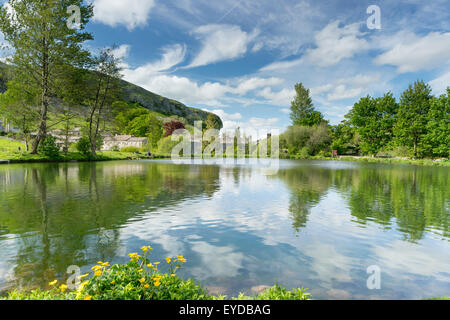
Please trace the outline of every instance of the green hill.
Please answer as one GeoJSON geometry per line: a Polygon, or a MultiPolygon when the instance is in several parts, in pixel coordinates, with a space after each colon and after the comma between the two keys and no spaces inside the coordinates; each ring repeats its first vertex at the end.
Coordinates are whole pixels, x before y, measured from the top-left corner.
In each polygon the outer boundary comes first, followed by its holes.
{"type": "MultiPolygon", "coordinates": [[[[131,103],[137,103],[150,110],[168,117],[175,116],[184,118],[188,124],[193,125],[195,121],[199,121],[201,120],[206,121],[209,113],[199,109],[189,107],[177,101],[163,97],[123,80],[121,81],[122,93],[122,100],[131,103]]],[[[7,88],[6,84],[8,79],[8,75],[12,73],[12,67],[0,62],[0,93],[4,92],[7,88]]],[[[218,116],[214,115],[220,124],[222,124],[222,120],[218,116]]]]}

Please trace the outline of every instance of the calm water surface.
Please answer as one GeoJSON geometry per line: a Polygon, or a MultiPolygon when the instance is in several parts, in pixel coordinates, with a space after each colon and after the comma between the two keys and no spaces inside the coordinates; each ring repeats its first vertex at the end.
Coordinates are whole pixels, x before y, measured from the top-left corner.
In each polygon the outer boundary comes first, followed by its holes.
{"type": "Polygon", "coordinates": [[[272,176],[263,175],[257,164],[218,165],[208,164],[175,165],[170,162],[124,162],[55,164],[0,165],[0,291],[15,285],[29,288],[42,287],[55,278],[64,278],[67,266],[78,265],[86,272],[99,260],[120,263],[128,262],[128,252],[138,252],[143,245],[152,245],[154,258],[161,260],[170,255],[183,255],[189,260],[179,275],[197,279],[212,292],[234,295],[279,283],[288,287],[307,287],[315,299],[407,299],[450,295],[450,168],[443,168],[337,162],[303,161],[282,161],[279,172],[272,176]],[[367,285],[367,267],[378,265],[382,271],[381,290],[368,290],[367,285]]]}

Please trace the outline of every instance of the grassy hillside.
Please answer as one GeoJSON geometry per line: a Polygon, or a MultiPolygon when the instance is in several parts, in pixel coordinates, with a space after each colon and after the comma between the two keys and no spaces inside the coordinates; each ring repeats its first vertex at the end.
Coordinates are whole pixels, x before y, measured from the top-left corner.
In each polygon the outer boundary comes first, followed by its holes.
{"type": "MultiPolygon", "coordinates": [[[[189,107],[177,101],[169,99],[148,91],[138,86],[122,80],[121,82],[122,86],[122,99],[127,102],[134,103],[138,103],[152,111],[153,111],[167,117],[177,116],[185,119],[188,124],[193,125],[195,121],[201,120],[206,121],[208,116],[210,113],[197,109],[189,107]]],[[[7,89],[6,84],[8,77],[11,72],[11,67],[0,62],[0,93],[4,92],[7,89]]],[[[218,119],[219,123],[222,123],[221,119],[217,116],[213,115],[218,119]]]]}

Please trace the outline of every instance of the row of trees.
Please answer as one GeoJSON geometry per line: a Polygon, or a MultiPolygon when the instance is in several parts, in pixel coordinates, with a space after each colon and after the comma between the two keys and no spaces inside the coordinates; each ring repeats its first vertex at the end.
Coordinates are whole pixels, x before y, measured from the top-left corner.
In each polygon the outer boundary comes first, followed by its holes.
{"type": "MultiPolygon", "coordinates": [[[[117,114],[122,111],[120,81],[121,75],[120,62],[114,55],[114,47],[106,48],[95,54],[85,49],[85,42],[93,39],[92,34],[86,31],[86,25],[93,16],[93,6],[81,0],[26,0],[8,0],[8,6],[0,6],[0,29],[13,53],[8,59],[10,74],[2,76],[8,80],[6,93],[0,95],[0,111],[12,126],[20,130],[20,135],[32,148],[31,153],[36,154],[45,139],[51,139],[48,134],[56,129],[63,132],[67,142],[64,149],[68,149],[69,137],[75,126],[82,127],[84,141],[88,140],[90,152],[94,157],[100,146],[102,130],[108,127],[114,127],[117,114]],[[68,23],[69,16],[67,9],[76,5],[80,10],[79,24],[71,28],[68,23]]],[[[146,126],[160,130],[162,126],[153,118],[147,117],[135,121],[147,121],[146,126]]],[[[133,128],[128,129],[133,133],[133,128]]]]}
{"type": "Polygon", "coordinates": [[[447,93],[438,97],[433,96],[431,87],[422,81],[415,81],[402,95],[399,102],[390,92],[381,97],[376,98],[369,96],[360,99],[346,116],[346,120],[336,126],[330,126],[324,119],[323,115],[314,109],[310,95],[310,91],[301,84],[295,86],[297,94],[291,105],[292,112],[291,117],[293,124],[282,136],[283,146],[288,149],[291,156],[304,157],[321,153],[328,153],[332,150],[337,150],[341,154],[351,154],[378,155],[384,153],[396,156],[408,156],[416,158],[425,158],[449,157],[450,153],[450,87],[447,93]]]}

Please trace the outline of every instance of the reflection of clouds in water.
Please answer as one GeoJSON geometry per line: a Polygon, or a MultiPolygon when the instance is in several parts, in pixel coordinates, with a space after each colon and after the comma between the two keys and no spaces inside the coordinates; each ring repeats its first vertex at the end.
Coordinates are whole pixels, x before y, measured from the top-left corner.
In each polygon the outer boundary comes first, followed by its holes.
{"type": "Polygon", "coordinates": [[[312,279],[316,279],[320,282],[322,287],[332,289],[334,281],[345,282],[351,282],[353,278],[351,272],[352,267],[358,265],[359,259],[350,257],[339,253],[335,245],[323,243],[319,240],[302,247],[302,252],[313,260],[310,261],[312,274],[308,276],[312,279]]]}
{"type": "Polygon", "coordinates": [[[7,282],[14,280],[14,255],[12,254],[18,251],[19,244],[16,237],[11,236],[5,236],[1,243],[0,250],[0,291],[3,285],[7,282]]]}
{"type": "Polygon", "coordinates": [[[242,266],[245,255],[241,252],[236,252],[232,247],[218,246],[212,245],[206,242],[193,242],[191,249],[201,257],[201,265],[195,267],[190,271],[196,279],[201,280],[207,279],[212,276],[217,277],[235,277],[239,274],[239,270],[242,266]]]}
{"type": "Polygon", "coordinates": [[[388,272],[397,275],[398,279],[403,281],[432,278],[438,281],[446,282],[450,284],[450,250],[443,250],[443,247],[435,247],[433,241],[429,242],[425,241],[419,246],[412,243],[401,241],[394,241],[389,246],[389,248],[377,246],[374,249],[374,253],[380,262],[380,266],[384,272],[388,272]],[[445,272],[442,270],[448,270],[445,272]]]}

